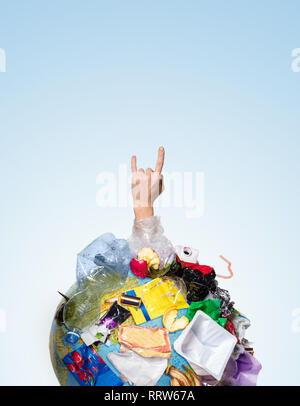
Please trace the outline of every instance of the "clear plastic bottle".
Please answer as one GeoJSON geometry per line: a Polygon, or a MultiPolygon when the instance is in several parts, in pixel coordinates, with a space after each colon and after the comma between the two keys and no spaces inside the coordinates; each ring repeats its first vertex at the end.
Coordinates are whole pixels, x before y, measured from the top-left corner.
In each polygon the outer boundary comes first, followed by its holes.
{"type": "Polygon", "coordinates": [[[78,254],[76,274],[77,274],[77,289],[64,306],[63,313],[63,321],[68,330],[81,332],[97,321],[100,316],[100,311],[101,299],[107,293],[119,289],[125,282],[128,274],[131,257],[129,246],[126,240],[120,239],[116,239],[113,234],[107,233],[99,237],[78,254]]]}

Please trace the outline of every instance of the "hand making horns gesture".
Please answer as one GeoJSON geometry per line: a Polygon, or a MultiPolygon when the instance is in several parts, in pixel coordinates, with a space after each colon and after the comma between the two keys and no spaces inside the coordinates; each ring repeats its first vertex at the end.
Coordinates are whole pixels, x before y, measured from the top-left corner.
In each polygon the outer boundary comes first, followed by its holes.
{"type": "Polygon", "coordinates": [[[132,156],[131,160],[132,180],[132,190],[134,210],[136,219],[137,220],[148,217],[153,216],[153,204],[155,200],[163,191],[163,177],[161,173],[164,163],[165,152],[163,147],[160,147],[158,151],[158,156],[154,172],[151,168],[147,168],[145,172],[143,168],[137,169],[136,156],[132,156]]]}

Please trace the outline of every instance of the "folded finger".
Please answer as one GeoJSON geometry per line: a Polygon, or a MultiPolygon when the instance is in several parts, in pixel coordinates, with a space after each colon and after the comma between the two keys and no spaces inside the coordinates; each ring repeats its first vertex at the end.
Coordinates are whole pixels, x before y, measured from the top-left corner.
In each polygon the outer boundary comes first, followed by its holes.
{"type": "Polygon", "coordinates": [[[151,173],[154,171],[150,168],[147,168],[146,173],[148,176],[152,174],[151,173]]]}

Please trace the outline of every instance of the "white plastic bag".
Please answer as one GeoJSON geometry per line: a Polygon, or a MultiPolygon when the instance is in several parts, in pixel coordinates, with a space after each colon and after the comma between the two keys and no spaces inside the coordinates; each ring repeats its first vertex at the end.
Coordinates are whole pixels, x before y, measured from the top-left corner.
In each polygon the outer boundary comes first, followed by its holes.
{"type": "Polygon", "coordinates": [[[128,239],[128,241],[131,251],[133,257],[137,257],[138,252],[143,248],[150,248],[154,250],[159,257],[160,261],[160,268],[163,268],[170,256],[174,255],[175,250],[172,244],[164,234],[164,230],[161,224],[159,216],[152,216],[147,218],[139,220],[135,220],[134,223],[131,236],[128,239]]]}
{"type": "Polygon", "coordinates": [[[125,353],[109,353],[108,358],[119,372],[130,381],[133,385],[138,386],[154,386],[163,374],[167,367],[168,363],[168,359],[156,357],[147,358],[143,357],[132,351],[129,351],[125,353]]]}

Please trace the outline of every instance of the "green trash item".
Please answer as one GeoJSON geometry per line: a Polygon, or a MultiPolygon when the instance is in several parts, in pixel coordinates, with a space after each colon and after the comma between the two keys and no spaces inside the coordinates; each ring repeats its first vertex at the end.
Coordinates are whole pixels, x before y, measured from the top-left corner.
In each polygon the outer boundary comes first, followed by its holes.
{"type": "Polygon", "coordinates": [[[95,323],[100,318],[100,306],[102,297],[109,292],[118,289],[123,285],[125,281],[122,275],[118,272],[107,266],[99,266],[87,277],[81,281],[80,287],[76,293],[72,295],[64,306],[63,313],[63,319],[64,323],[69,330],[77,330],[82,331],[87,327],[95,323]]]}
{"type": "Polygon", "coordinates": [[[187,311],[187,318],[191,321],[195,315],[198,310],[200,310],[207,314],[209,316],[214,320],[221,326],[224,328],[227,321],[227,318],[221,317],[220,305],[221,303],[220,299],[207,299],[207,300],[195,302],[192,302],[190,306],[187,311]]]}

